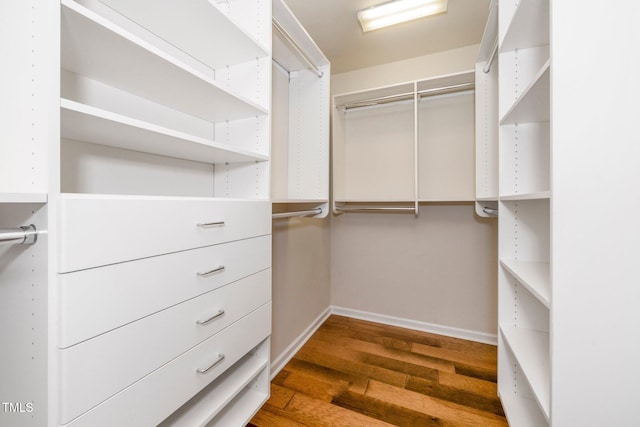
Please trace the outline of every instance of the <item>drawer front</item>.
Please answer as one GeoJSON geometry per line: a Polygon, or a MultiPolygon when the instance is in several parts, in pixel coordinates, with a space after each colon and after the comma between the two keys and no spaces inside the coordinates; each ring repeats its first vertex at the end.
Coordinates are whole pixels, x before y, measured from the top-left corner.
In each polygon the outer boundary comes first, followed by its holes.
{"type": "Polygon", "coordinates": [[[151,372],[270,301],[271,297],[271,270],[267,269],[255,274],[127,325],[66,349],[59,351],[60,373],[61,419],[63,423],[70,421],[151,372]]]}
{"type": "Polygon", "coordinates": [[[271,267],[271,236],[264,236],[123,263],[58,275],[59,321],[59,348],[65,348],[121,326],[260,271],[271,267]],[[217,270],[222,266],[224,270],[216,271],[205,277],[196,274],[217,270]]]}
{"type": "Polygon", "coordinates": [[[123,426],[140,427],[157,425],[261,342],[269,336],[271,321],[271,303],[267,303],[232,325],[173,360],[69,423],[64,425],[76,427],[84,426],[91,427],[102,427],[123,426]],[[215,366],[203,373],[196,372],[212,366],[216,362],[215,366]],[[219,360],[219,354],[223,354],[225,359],[219,360]]]}
{"type": "Polygon", "coordinates": [[[69,272],[189,249],[258,236],[271,234],[271,204],[267,201],[239,201],[196,199],[183,200],[146,198],[142,199],[119,197],[91,197],[63,196],[60,200],[60,239],[59,272],[69,272]]]}

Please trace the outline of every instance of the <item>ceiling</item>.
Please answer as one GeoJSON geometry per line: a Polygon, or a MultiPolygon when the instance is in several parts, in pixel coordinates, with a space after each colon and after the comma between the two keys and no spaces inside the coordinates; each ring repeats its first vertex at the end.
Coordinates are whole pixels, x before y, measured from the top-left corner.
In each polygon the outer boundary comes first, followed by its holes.
{"type": "Polygon", "coordinates": [[[363,33],[357,18],[357,11],[389,0],[285,0],[288,6],[330,61],[333,73],[339,73],[401,60],[480,43],[489,11],[490,0],[448,0],[448,11],[443,14],[420,19],[390,27],[363,33]]]}

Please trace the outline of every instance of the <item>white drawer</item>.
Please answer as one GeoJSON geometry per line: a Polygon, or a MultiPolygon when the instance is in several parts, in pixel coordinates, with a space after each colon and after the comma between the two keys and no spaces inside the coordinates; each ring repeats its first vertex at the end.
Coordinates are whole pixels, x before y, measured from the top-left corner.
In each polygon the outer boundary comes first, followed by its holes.
{"type": "Polygon", "coordinates": [[[62,424],[68,422],[130,385],[149,373],[268,302],[271,298],[271,270],[268,269],[167,309],[59,352],[60,374],[60,415],[62,424]],[[214,318],[222,309],[225,313],[214,318]],[[209,320],[206,324],[197,324],[209,320]]]}
{"type": "Polygon", "coordinates": [[[242,319],[178,357],[69,423],[68,426],[106,427],[121,426],[141,427],[157,425],[270,335],[271,319],[271,303],[267,303],[242,319]],[[205,369],[219,360],[219,354],[224,354],[224,359],[218,363],[205,373],[198,373],[197,369],[205,369]]]}
{"type": "Polygon", "coordinates": [[[60,233],[59,272],[69,272],[188,249],[257,236],[271,234],[271,204],[267,201],[255,201],[177,198],[130,197],[124,196],[89,196],[65,195],[60,198],[60,233]]]}
{"type": "Polygon", "coordinates": [[[264,236],[123,263],[58,275],[59,287],[59,347],[64,348],[116,328],[257,272],[271,267],[271,236],[264,236]],[[200,277],[197,273],[213,270],[224,265],[224,270],[213,273],[208,277],[200,277]]]}

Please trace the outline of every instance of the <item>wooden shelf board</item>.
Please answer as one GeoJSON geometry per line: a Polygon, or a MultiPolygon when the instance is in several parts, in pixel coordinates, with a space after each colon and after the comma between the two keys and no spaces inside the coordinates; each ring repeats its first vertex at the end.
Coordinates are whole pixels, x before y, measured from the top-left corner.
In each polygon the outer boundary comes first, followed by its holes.
{"type": "Polygon", "coordinates": [[[47,193],[20,193],[4,192],[0,192],[0,203],[47,203],[48,197],[47,193]]]}
{"type": "Polygon", "coordinates": [[[500,394],[500,399],[502,403],[508,423],[512,426],[525,427],[539,427],[548,425],[548,422],[535,401],[513,395],[500,394]]]}
{"type": "Polygon", "coordinates": [[[251,61],[258,57],[264,57],[269,55],[268,49],[256,40],[243,29],[236,24],[212,2],[207,0],[175,1],[139,0],[133,2],[129,0],[101,0],[106,4],[178,48],[212,68],[219,68],[251,61]],[[221,41],[217,43],[202,43],[202,40],[221,41]]]}
{"type": "Polygon", "coordinates": [[[550,60],[548,60],[538,72],[529,86],[527,87],[500,121],[500,125],[512,125],[520,123],[531,123],[548,122],[550,119],[550,60]]]}
{"type": "Polygon", "coordinates": [[[523,49],[547,45],[549,44],[550,28],[550,24],[549,1],[529,0],[521,0],[506,31],[500,48],[500,52],[506,52],[518,49],[523,49]]]}
{"type": "Polygon", "coordinates": [[[125,149],[214,164],[259,161],[268,160],[267,156],[222,145],[215,142],[117,114],[97,108],[65,99],[61,99],[61,135],[65,138],[125,149]]]}
{"type": "Polygon", "coordinates": [[[212,122],[241,119],[266,114],[268,110],[221,87],[213,78],[213,70],[208,74],[172,56],[158,47],[162,43],[152,44],[154,36],[149,33],[144,39],[125,30],[72,0],[62,0],[62,4],[61,65],[64,69],[113,86],[145,98],[212,122]]]}
{"type": "Polygon", "coordinates": [[[526,378],[545,417],[547,419],[549,415],[550,397],[550,374],[549,333],[508,326],[501,326],[500,329],[505,340],[512,352],[526,378]]]}
{"type": "Polygon", "coordinates": [[[498,198],[502,201],[519,201],[549,199],[551,195],[550,191],[540,191],[542,192],[525,193],[521,194],[516,194],[502,195],[498,198]]]}
{"type": "Polygon", "coordinates": [[[539,300],[545,307],[550,308],[551,291],[550,272],[550,264],[542,262],[519,261],[513,260],[500,260],[500,264],[539,300]]]}

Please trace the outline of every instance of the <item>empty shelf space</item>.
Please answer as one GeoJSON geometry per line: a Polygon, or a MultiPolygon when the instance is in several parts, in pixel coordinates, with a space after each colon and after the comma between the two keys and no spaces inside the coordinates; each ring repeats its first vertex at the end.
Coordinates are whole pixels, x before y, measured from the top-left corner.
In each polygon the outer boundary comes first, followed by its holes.
{"type": "Polygon", "coordinates": [[[550,367],[549,344],[549,333],[508,326],[501,326],[500,329],[505,341],[508,345],[521,368],[546,418],[549,416],[550,396],[550,367]]]}
{"type": "Polygon", "coordinates": [[[500,196],[500,200],[505,201],[520,201],[533,200],[550,199],[550,191],[542,191],[538,192],[526,193],[518,194],[514,194],[504,195],[500,196]]]}
{"type": "Polygon", "coordinates": [[[194,136],[128,117],[66,99],[61,99],[61,135],[65,138],[125,149],[208,163],[231,163],[268,160],[268,156],[241,150],[215,143],[214,141],[194,136]]]}
{"type": "Polygon", "coordinates": [[[504,116],[500,122],[501,125],[511,125],[521,123],[529,123],[548,122],[550,118],[550,61],[548,60],[538,72],[531,83],[523,92],[504,116]]]}
{"type": "Polygon", "coordinates": [[[512,51],[516,49],[523,49],[545,45],[549,45],[550,25],[549,0],[521,0],[506,31],[500,48],[500,52],[512,51]]]}
{"type": "Polygon", "coordinates": [[[142,26],[151,32],[214,69],[250,61],[258,57],[268,56],[268,50],[250,35],[235,23],[212,2],[208,0],[194,0],[187,2],[179,0],[162,1],[152,0],[138,0],[133,2],[129,0],[101,0],[106,4],[142,26]],[[205,44],[201,40],[210,40],[205,44]]]}
{"type": "Polygon", "coordinates": [[[150,33],[138,36],[71,0],[62,0],[62,47],[61,68],[100,81],[131,93],[209,121],[216,122],[252,117],[268,113],[266,109],[223,88],[213,79],[213,71],[204,66],[198,67],[175,57],[159,47],[167,44],[150,33]]]}
{"type": "Polygon", "coordinates": [[[510,426],[527,427],[539,427],[548,425],[547,421],[540,410],[535,401],[509,394],[501,394],[500,399],[502,402],[506,417],[510,426]]]}
{"type": "MultiPolygon", "coordinates": [[[[268,367],[268,359],[247,355],[228,370],[211,384],[192,399],[184,410],[179,410],[161,424],[162,427],[187,425],[192,426],[205,426],[222,411],[226,413],[233,411],[224,408],[235,399],[239,399],[251,382],[268,367]]],[[[263,394],[257,391],[251,391],[254,402],[245,405],[245,407],[258,408],[267,398],[267,391],[266,387],[263,394]]],[[[247,423],[252,414],[243,414],[247,417],[242,421],[247,423]]],[[[221,424],[224,425],[242,425],[240,423],[221,424]]]]}
{"type": "Polygon", "coordinates": [[[207,424],[207,427],[211,427],[218,426],[222,427],[233,426],[239,426],[244,425],[249,422],[256,411],[256,408],[260,408],[267,399],[268,395],[266,391],[262,392],[246,387],[236,397],[211,423],[207,424]]]}
{"type": "Polygon", "coordinates": [[[550,263],[509,260],[501,260],[500,264],[549,309],[551,294],[550,271],[550,263]]]}

